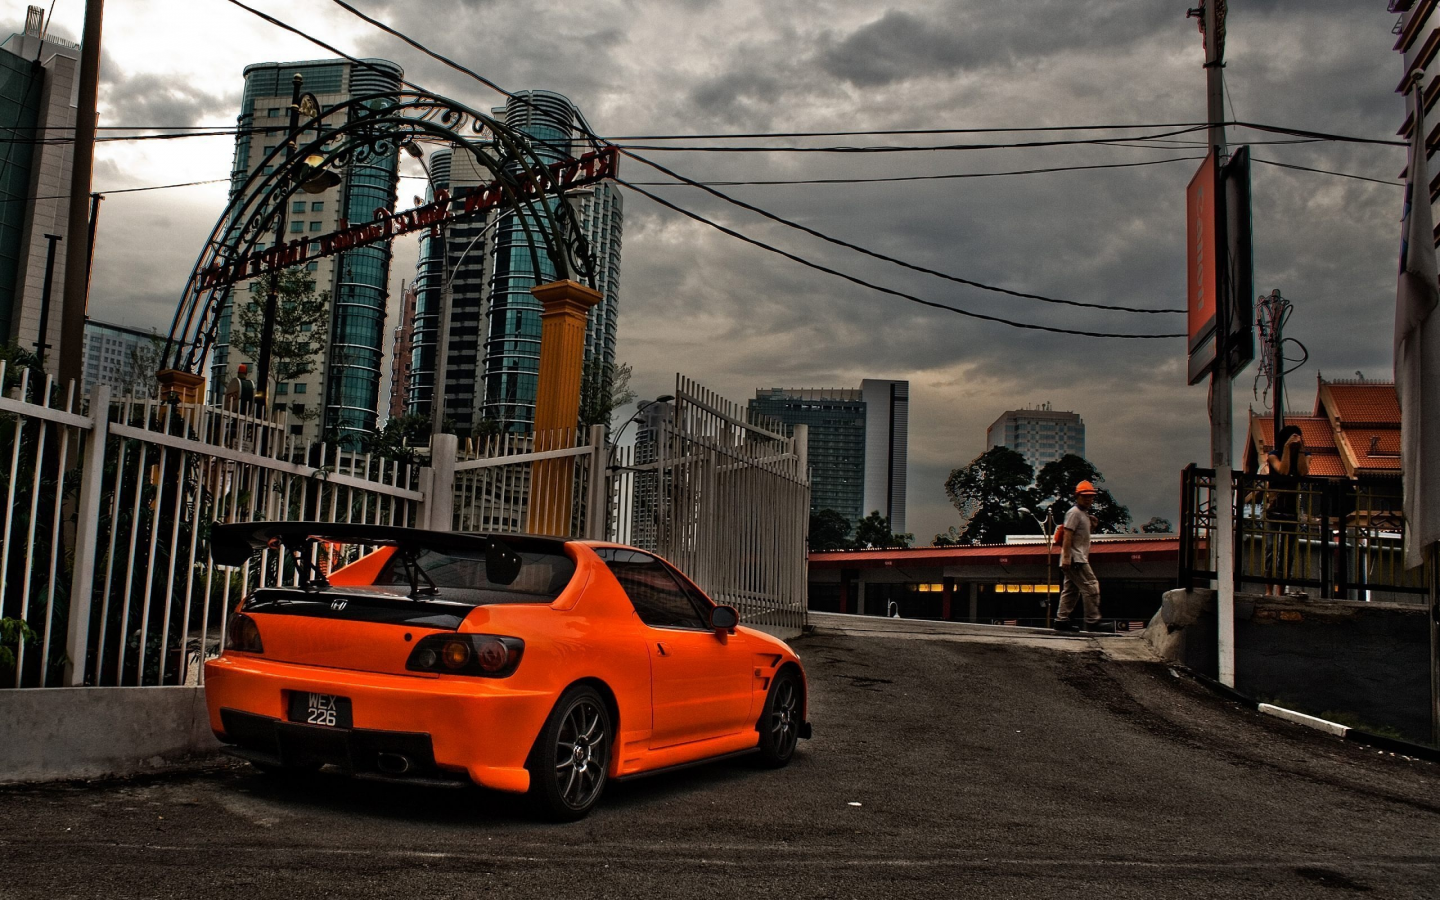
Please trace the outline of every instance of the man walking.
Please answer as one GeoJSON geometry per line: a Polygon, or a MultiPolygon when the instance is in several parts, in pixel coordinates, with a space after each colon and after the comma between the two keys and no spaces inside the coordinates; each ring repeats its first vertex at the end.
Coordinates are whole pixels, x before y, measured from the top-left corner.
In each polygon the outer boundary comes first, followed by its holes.
{"type": "Polygon", "coordinates": [[[1090,511],[1098,491],[1089,480],[1079,482],[1075,489],[1076,501],[1065,516],[1061,560],[1064,583],[1057,615],[1054,626],[1057,631],[1073,631],[1079,629],[1079,623],[1071,619],[1078,600],[1082,599],[1086,631],[1099,631],[1100,613],[1099,604],[1100,596],[1099,583],[1088,561],[1088,555],[1093,518],[1090,511]]]}

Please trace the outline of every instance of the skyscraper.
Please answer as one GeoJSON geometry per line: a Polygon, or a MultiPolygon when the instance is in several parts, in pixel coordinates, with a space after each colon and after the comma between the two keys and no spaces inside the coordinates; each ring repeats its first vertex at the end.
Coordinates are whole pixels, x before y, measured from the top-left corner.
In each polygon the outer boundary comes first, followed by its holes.
{"type": "MultiPolygon", "coordinates": [[[[391,250],[388,243],[379,243],[305,263],[318,291],[328,292],[331,300],[328,343],[313,373],[289,381],[276,381],[269,399],[273,407],[309,418],[302,424],[291,424],[292,431],[312,437],[330,433],[350,442],[375,430],[386,333],[384,321],[391,250]]],[[[403,70],[396,63],[375,59],[364,60],[364,66],[341,59],[247,65],[232,174],[232,196],[241,190],[247,177],[274,147],[282,145],[289,120],[293,75],[302,75],[301,91],[314,94],[324,110],[364,95],[399,89],[403,70]],[[252,129],[267,127],[277,131],[252,134],[252,129]]],[[[398,159],[395,150],[353,158],[339,171],[341,183],[318,194],[301,193],[292,198],[287,213],[287,238],[335,231],[344,223],[370,220],[377,208],[395,209],[398,159]]],[[[222,315],[211,365],[211,392],[222,390],[241,362],[255,363],[230,345],[235,305],[251,302],[251,282],[238,282],[222,315]]]]}
{"type": "MultiPolygon", "coordinates": [[[[532,429],[540,347],[540,306],[529,290],[558,276],[542,247],[539,274],[535,272],[526,231],[550,227],[546,220],[500,208],[484,216],[453,223],[446,230],[443,254],[438,240],[424,239],[415,277],[420,289],[409,407],[412,412],[428,412],[433,392],[442,296],[449,285],[443,415],[464,435],[488,419],[510,432],[527,433],[532,429]]],[[[570,191],[564,199],[545,202],[570,202],[596,262],[595,286],[603,300],[588,315],[585,362],[614,367],[623,212],[619,191],[612,183],[604,182],[570,191]]],[[[494,117],[534,138],[541,161],[555,162],[575,154],[578,113],[566,97],[550,91],[523,91],[492,113],[494,117]]],[[[494,177],[461,148],[432,153],[430,167],[432,185],[447,188],[457,198],[494,177]]]]}
{"type": "Polygon", "coordinates": [[[866,408],[866,459],[863,506],[866,513],[877,510],[888,519],[893,534],[905,532],[908,455],[908,381],[864,379],[861,384],[861,392],[866,408]]]}
{"type": "Polygon", "coordinates": [[[811,513],[831,508],[853,523],[874,511],[888,519],[893,532],[905,532],[908,453],[908,382],[864,379],[860,389],[760,389],[749,403],[750,412],[777,419],[790,434],[796,424],[808,425],[808,454],[811,467],[811,513]]]}
{"type": "MultiPolygon", "coordinates": [[[[0,342],[13,343],[31,352],[42,339],[39,335],[49,234],[68,240],[68,202],[71,172],[71,145],[75,116],[72,94],[78,73],[79,48],[72,43],[44,35],[44,10],[31,6],[24,33],[11,35],[0,47],[0,205],[0,342]]],[[[64,243],[56,249],[45,338],[47,369],[54,372],[66,273],[64,243]]]]}
{"type": "Polygon", "coordinates": [[[1085,457],[1085,426],[1080,416],[1073,412],[1053,410],[1048,402],[1033,409],[1011,410],[1003,413],[987,430],[987,449],[1003,445],[1021,454],[1037,473],[1046,464],[1068,454],[1085,457]]]}

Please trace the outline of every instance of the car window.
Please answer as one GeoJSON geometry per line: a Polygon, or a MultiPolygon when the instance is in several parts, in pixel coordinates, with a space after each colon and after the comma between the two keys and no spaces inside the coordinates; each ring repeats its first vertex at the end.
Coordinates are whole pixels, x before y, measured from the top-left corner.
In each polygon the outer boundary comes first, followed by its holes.
{"type": "Polygon", "coordinates": [[[643,623],[652,627],[708,628],[708,623],[689,594],[681,586],[659,559],[639,551],[616,548],[596,548],[596,552],[607,565],[621,585],[643,623]]]}
{"type": "MultiPolygon", "coordinates": [[[[490,603],[549,603],[554,601],[568,584],[575,571],[574,562],[562,553],[550,552],[519,552],[522,564],[515,582],[505,585],[491,583],[487,578],[484,552],[462,552],[444,553],[425,548],[417,557],[418,566],[433,580],[443,598],[480,605],[490,603]]],[[[409,588],[410,579],[397,553],[391,557],[374,581],[375,586],[409,588]]]]}

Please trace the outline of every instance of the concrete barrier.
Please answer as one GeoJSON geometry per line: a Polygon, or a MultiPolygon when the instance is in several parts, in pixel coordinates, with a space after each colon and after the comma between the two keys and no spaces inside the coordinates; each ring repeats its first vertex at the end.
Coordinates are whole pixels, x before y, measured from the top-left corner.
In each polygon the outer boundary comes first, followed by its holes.
{"type": "MultiPolygon", "coordinates": [[[[1237,593],[1235,602],[1236,690],[1245,697],[1378,735],[1424,744],[1430,740],[1429,636],[1426,607],[1391,603],[1301,599],[1237,593]]],[[[1217,678],[1216,620],[1214,598],[1209,590],[1167,591],[1160,610],[1146,629],[1145,637],[1158,654],[1212,679],[1217,678]]]]}
{"type": "Polygon", "coordinates": [[[128,775],[164,767],[184,759],[216,753],[220,745],[210,730],[202,687],[87,687],[0,690],[0,782],[30,782],[128,775]]]}

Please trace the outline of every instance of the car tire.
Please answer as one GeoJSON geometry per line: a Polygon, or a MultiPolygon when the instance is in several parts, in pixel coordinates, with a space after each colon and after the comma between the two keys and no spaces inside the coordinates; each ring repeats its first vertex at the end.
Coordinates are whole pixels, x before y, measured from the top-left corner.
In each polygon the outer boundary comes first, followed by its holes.
{"type": "Polygon", "coordinates": [[[544,817],[554,821],[575,821],[587,815],[605,789],[613,743],[612,723],[606,702],[594,688],[578,684],[564,692],[552,711],[538,737],[527,765],[531,778],[530,794],[537,811],[544,817]]]}
{"type": "Polygon", "coordinates": [[[778,768],[787,765],[793,757],[799,737],[803,706],[803,689],[800,679],[791,669],[781,670],[771,684],[757,728],[759,732],[759,749],[758,760],[761,765],[768,768],[778,768]]]}

